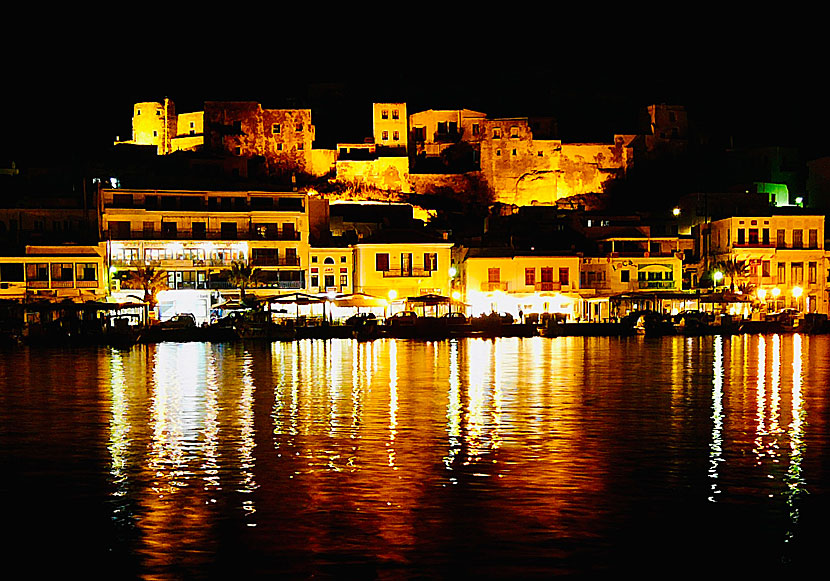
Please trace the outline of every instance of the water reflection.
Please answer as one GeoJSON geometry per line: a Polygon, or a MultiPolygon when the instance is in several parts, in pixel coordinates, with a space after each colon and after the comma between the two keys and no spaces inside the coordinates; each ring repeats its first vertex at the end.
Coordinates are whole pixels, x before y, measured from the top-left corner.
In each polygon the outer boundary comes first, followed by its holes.
{"type": "Polygon", "coordinates": [[[412,564],[412,552],[448,556],[459,529],[495,552],[507,534],[531,543],[535,536],[589,543],[608,538],[640,501],[673,508],[678,487],[713,510],[730,503],[757,503],[762,514],[786,511],[789,525],[776,533],[792,542],[798,535],[805,493],[818,479],[809,477],[808,429],[828,430],[823,419],[807,405],[809,392],[824,388],[827,370],[806,367],[811,338],[778,335],[753,337],[669,338],[663,340],[587,338],[475,339],[423,343],[403,340],[354,341],[309,341],[231,346],[169,343],[106,353],[109,416],[107,430],[113,521],[134,527],[147,570],[157,571],[174,557],[193,569],[210,560],[226,529],[238,526],[270,552],[279,538],[280,554],[348,552],[351,559],[374,557],[403,565],[412,564]]]}

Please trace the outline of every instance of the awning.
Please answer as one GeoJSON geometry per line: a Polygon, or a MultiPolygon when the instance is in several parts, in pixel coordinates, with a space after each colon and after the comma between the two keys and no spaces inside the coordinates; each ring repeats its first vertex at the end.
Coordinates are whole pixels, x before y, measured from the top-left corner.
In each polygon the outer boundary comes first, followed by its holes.
{"type": "Polygon", "coordinates": [[[383,298],[376,297],[362,293],[355,293],[347,295],[342,295],[334,298],[333,303],[339,307],[355,307],[359,308],[378,307],[384,307],[388,306],[388,301],[383,298]]]}

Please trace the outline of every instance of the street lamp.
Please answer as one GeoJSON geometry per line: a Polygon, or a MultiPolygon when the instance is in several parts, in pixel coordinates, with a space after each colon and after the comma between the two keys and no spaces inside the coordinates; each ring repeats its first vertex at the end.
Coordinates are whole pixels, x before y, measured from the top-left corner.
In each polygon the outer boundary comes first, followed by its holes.
{"type": "Polygon", "coordinates": [[[799,312],[801,311],[800,302],[800,298],[803,293],[803,289],[798,286],[794,286],[791,292],[793,296],[795,303],[796,308],[799,312]]]}

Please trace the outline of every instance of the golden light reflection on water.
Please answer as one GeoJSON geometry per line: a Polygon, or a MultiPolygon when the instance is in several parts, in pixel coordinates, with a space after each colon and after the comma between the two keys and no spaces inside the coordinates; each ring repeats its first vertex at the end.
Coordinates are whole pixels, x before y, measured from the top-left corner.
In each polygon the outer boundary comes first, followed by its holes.
{"type": "MultiPolygon", "coordinates": [[[[237,518],[245,525],[275,530],[274,518],[307,519],[315,527],[322,515],[340,511],[385,541],[389,559],[406,561],[404,547],[416,541],[421,511],[449,510],[436,490],[482,486],[483,496],[494,495],[514,520],[532,519],[541,530],[564,531],[578,514],[584,536],[596,535],[610,511],[609,493],[626,484],[642,462],[662,457],[631,448],[639,440],[669,449],[673,474],[688,470],[695,463],[682,454],[696,426],[705,426],[710,438],[699,450],[706,463],[707,486],[696,492],[701,501],[733,502],[752,483],[754,494],[778,498],[790,516],[789,539],[795,532],[807,483],[805,473],[807,414],[805,399],[807,337],[777,335],[736,338],[673,338],[662,343],[596,338],[469,339],[427,343],[402,340],[302,341],[238,347],[167,343],[126,352],[108,351],[110,399],[109,449],[116,521],[134,519],[145,538],[150,562],[161,563],[172,555],[212,541],[212,532],[222,520],[237,518]]],[[[309,545],[321,550],[338,535],[330,530],[309,545]]],[[[482,527],[499,527],[483,516],[482,527]]]]}
{"type": "Polygon", "coordinates": [[[724,363],[723,359],[724,343],[723,337],[719,335],[714,338],[712,409],[712,433],[710,447],[710,457],[709,476],[712,480],[709,500],[715,503],[716,497],[721,492],[718,480],[720,464],[723,460],[723,424],[724,420],[723,403],[723,393],[724,363]]]}

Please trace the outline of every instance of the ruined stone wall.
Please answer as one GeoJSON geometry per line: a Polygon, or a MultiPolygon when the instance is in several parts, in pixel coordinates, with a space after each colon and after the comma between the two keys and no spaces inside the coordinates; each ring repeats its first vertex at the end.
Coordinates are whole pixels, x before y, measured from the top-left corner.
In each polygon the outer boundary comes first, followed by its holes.
{"type": "Polygon", "coordinates": [[[209,149],[246,157],[263,156],[270,174],[312,173],[312,149],[315,133],[310,109],[264,109],[256,102],[205,102],[205,144],[209,149]]]}
{"type": "Polygon", "coordinates": [[[555,204],[557,199],[582,194],[602,192],[607,181],[625,170],[631,159],[631,152],[622,137],[616,137],[614,144],[564,144],[557,140],[535,140],[525,119],[501,119],[486,122],[487,132],[481,142],[481,170],[483,177],[492,189],[497,201],[513,205],[555,204]]]}
{"type": "Polygon", "coordinates": [[[407,157],[380,157],[373,160],[358,161],[346,160],[340,160],[336,161],[337,181],[347,183],[353,183],[357,185],[365,185],[383,190],[388,190],[406,193],[410,193],[409,178],[409,161],[407,157]]]}
{"type": "Polygon", "coordinates": [[[177,117],[175,111],[175,104],[166,98],[163,102],[142,102],[134,104],[134,113],[132,122],[133,130],[132,140],[127,143],[133,143],[139,145],[152,145],[157,147],[160,156],[171,152],[171,139],[176,135],[177,125],[177,117]]]}

